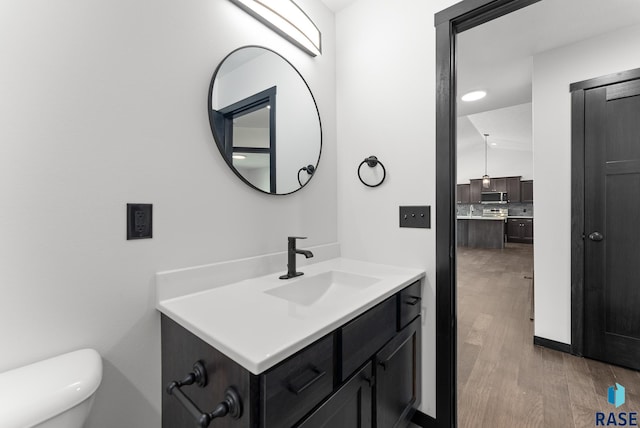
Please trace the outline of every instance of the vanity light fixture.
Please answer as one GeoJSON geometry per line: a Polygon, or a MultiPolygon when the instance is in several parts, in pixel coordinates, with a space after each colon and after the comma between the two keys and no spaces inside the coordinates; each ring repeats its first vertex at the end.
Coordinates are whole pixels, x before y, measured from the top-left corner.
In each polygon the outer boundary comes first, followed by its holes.
{"type": "Polygon", "coordinates": [[[485,173],[482,178],[482,187],[485,188],[489,188],[490,186],[490,178],[487,174],[487,150],[488,146],[487,141],[489,134],[484,134],[485,140],[484,144],[485,152],[485,173]]]}
{"type": "Polygon", "coordinates": [[[317,27],[298,5],[291,0],[230,0],[234,3],[282,36],[309,54],[314,57],[321,54],[321,33],[317,27]]]}
{"type": "Polygon", "coordinates": [[[464,94],[461,98],[462,101],[469,102],[475,101],[479,100],[483,98],[487,95],[486,91],[478,90],[480,91],[474,91],[464,94]]]}

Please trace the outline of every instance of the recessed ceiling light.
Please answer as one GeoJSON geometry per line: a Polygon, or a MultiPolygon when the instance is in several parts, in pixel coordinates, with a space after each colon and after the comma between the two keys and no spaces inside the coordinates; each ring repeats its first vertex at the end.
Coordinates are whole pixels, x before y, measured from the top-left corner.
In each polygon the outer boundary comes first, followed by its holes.
{"type": "Polygon", "coordinates": [[[497,147],[497,143],[493,142],[491,143],[490,144],[490,145],[495,147],[496,145],[497,147]]]}
{"type": "Polygon", "coordinates": [[[244,155],[237,154],[233,154],[232,157],[234,159],[241,160],[246,159],[246,156],[244,155]]]}
{"type": "Polygon", "coordinates": [[[475,101],[479,100],[485,97],[488,94],[484,91],[473,91],[465,94],[461,97],[462,101],[468,102],[475,101]]]}

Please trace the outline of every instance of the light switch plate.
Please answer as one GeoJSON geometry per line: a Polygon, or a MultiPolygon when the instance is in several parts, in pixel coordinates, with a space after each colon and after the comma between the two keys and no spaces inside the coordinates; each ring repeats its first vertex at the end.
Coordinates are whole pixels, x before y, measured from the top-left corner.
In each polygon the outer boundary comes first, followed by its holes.
{"type": "Polygon", "coordinates": [[[399,212],[400,216],[399,221],[399,227],[416,228],[431,228],[430,211],[430,206],[399,206],[399,212]]]}

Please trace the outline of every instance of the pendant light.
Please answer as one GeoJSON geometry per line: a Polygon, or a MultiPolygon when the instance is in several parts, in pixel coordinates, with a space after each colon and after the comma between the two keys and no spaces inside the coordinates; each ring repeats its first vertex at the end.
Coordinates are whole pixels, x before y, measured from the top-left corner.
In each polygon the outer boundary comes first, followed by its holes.
{"type": "Polygon", "coordinates": [[[485,144],[484,142],[485,148],[485,173],[482,178],[482,187],[485,188],[489,188],[490,186],[490,178],[487,174],[487,152],[488,146],[487,139],[489,135],[490,134],[483,134],[485,138],[485,144]]]}

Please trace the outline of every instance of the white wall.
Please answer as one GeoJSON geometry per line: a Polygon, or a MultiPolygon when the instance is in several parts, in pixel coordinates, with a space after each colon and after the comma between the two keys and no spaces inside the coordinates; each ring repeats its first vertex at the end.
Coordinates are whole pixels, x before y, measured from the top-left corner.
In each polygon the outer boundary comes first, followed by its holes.
{"type": "Polygon", "coordinates": [[[0,118],[0,340],[0,371],[82,347],[95,347],[104,358],[104,376],[88,427],[95,428],[131,427],[159,428],[161,395],[159,314],[154,308],[154,273],[158,271],[285,250],[287,235],[309,235],[308,246],[337,241],[336,194],[335,46],[333,14],[316,0],[298,1],[323,33],[323,55],[312,59],[228,1],[108,0],[5,0],[0,3],[0,118]],[[218,62],[233,49],[246,44],[259,44],[276,50],[291,61],[305,77],[315,95],[323,121],[324,144],[319,169],[311,183],[299,193],[283,197],[268,196],[246,186],[228,169],[211,136],[207,113],[207,94],[211,77],[218,62]],[[154,203],[154,238],[149,240],[125,241],[125,205],[128,201],[154,203]]]}
{"type": "Polygon", "coordinates": [[[337,41],[338,165],[338,226],[343,255],[368,261],[424,268],[428,272],[424,291],[426,314],[423,327],[423,389],[422,410],[435,417],[435,221],[435,47],[434,13],[454,4],[455,0],[426,1],[422,0],[360,0],[336,14],[337,41]],[[432,229],[399,229],[398,224],[398,206],[419,204],[432,205],[432,229]],[[383,186],[369,189],[361,184],[356,173],[357,165],[368,155],[375,155],[384,163],[388,174],[383,186]]]}
{"type": "MultiPolygon", "coordinates": [[[[522,176],[521,180],[529,180],[533,179],[533,155],[531,151],[502,149],[498,148],[489,148],[488,151],[487,173],[492,177],[522,176]]],[[[457,154],[457,184],[468,184],[470,179],[476,179],[481,178],[484,173],[484,149],[481,144],[480,147],[468,148],[464,150],[459,150],[457,154]]]]}
{"type": "Polygon", "coordinates": [[[536,212],[534,223],[536,244],[534,250],[534,258],[536,279],[535,296],[536,307],[535,322],[535,335],[565,343],[570,343],[571,335],[570,253],[571,249],[571,112],[569,84],[612,73],[640,67],[640,58],[637,54],[640,43],[640,26],[632,26],[598,37],[546,52],[534,57],[533,81],[534,167],[535,180],[534,193],[536,212]]]}

